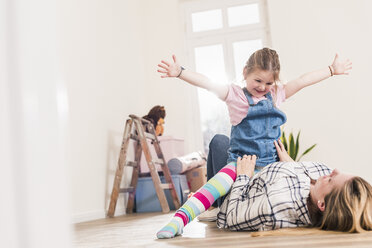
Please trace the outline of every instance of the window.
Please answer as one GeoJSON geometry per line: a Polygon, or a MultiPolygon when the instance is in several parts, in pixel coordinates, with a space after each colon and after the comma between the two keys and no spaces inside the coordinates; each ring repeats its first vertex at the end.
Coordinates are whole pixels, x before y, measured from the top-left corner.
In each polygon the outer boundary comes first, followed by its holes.
{"type": "Polygon", "coordinates": [[[219,29],[223,27],[222,20],[222,14],[221,9],[215,9],[217,10],[212,10],[193,13],[191,14],[192,20],[192,31],[195,32],[199,32],[203,31],[219,29]]]}
{"type": "MultiPolygon", "coordinates": [[[[217,84],[225,84],[234,83],[244,87],[242,72],[244,65],[251,54],[255,51],[269,44],[268,35],[268,28],[266,22],[266,5],[264,0],[202,0],[183,3],[182,7],[186,24],[186,32],[189,64],[193,67],[192,69],[207,76],[217,84]]],[[[203,89],[198,89],[200,112],[205,151],[208,152],[208,145],[213,136],[218,133],[230,136],[230,124],[228,111],[224,102],[220,100],[213,94],[203,89]]]]}

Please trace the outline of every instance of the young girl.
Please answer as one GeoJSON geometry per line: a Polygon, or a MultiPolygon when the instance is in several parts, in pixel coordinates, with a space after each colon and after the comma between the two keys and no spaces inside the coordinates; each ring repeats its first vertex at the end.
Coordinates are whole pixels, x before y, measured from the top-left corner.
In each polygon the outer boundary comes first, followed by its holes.
{"type": "Polygon", "coordinates": [[[279,57],[275,50],[264,48],[252,54],[244,67],[243,72],[246,87],[242,88],[232,84],[226,85],[214,84],[206,77],[201,74],[184,69],[173,54],[173,62],[161,61],[158,72],[162,73],[162,78],[177,77],[195,86],[206,89],[214,93],[222,100],[226,102],[229,112],[231,125],[232,123],[230,146],[228,153],[228,164],[191,197],[176,213],[171,222],[157,233],[157,238],[170,238],[182,233],[183,227],[201,213],[208,209],[214,201],[228,192],[236,177],[236,161],[245,155],[253,155],[256,160],[256,170],[260,170],[265,166],[279,160],[274,143],[280,136],[280,126],[286,122],[286,115],[278,109],[279,105],[304,87],[317,83],[334,75],[347,74],[352,67],[350,60],[342,60],[336,55],[331,65],[319,70],[307,73],[296,79],[291,81],[284,85],[278,84],[280,68],[279,57]]]}

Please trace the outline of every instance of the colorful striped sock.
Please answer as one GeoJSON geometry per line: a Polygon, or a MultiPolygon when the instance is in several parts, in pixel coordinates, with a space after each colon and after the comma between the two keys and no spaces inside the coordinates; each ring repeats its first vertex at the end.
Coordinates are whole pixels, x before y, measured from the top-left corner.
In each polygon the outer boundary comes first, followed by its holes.
{"type": "Polygon", "coordinates": [[[157,234],[157,238],[161,239],[172,238],[177,235],[181,234],[184,226],[183,221],[181,218],[174,216],[168,224],[160,230],[157,234]]]}
{"type": "Polygon", "coordinates": [[[190,198],[184,204],[176,213],[169,223],[158,232],[157,235],[158,238],[172,238],[177,235],[182,234],[183,228],[185,226],[200,214],[206,210],[212,205],[214,201],[228,193],[232,185],[236,178],[236,162],[231,162],[223,168],[190,198]]]}

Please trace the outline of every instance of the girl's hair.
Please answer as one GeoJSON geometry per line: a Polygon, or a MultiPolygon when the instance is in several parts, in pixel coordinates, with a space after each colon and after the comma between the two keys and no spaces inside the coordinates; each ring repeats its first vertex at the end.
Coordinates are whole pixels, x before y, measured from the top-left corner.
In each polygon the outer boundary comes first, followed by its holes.
{"type": "Polygon", "coordinates": [[[243,75],[244,73],[244,78],[245,80],[246,76],[252,72],[257,69],[269,71],[273,72],[274,82],[279,81],[280,66],[279,57],[276,51],[265,47],[265,48],[258,50],[251,55],[245,65],[243,75]]]}
{"type": "Polygon", "coordinates": [[[325,209],[322,213],[312,201],[310,196],[308,197],[307,202],[310,218],[313,226],[325,230],[329,230],[349,232],[363,232],[372,230],[372,186],[366,181],[360,177],[354,177],[347,181],[341,188],[331,191],[325,198],[325,209]]]}

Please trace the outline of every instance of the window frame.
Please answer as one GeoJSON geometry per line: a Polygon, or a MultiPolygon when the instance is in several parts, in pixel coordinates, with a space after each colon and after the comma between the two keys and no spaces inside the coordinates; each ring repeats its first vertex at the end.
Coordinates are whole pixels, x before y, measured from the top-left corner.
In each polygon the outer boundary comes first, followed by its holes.
{"type": "Polygon", "coordinates": [[[183,13],[183,21],[185,24],[186,50],[188,63],[194,71],[196,69],[195,62],[194,50],[196,47],[212,45],[218,44],[222,44],[225,58],[225,69],[228,81],[233,82],[237,80],[235,77],[235,67],[233,53],[233,43],[240,41],[257,39],[261,39],[263,46],[270,46],[271,42],[269,33],[267,9],[267,4],[265,0],[196,0],[198,1],[184,2],[181,6],[183,13]],[[260,23],[243,25],[234,27],[228,27],[227,8],[242,5],[254,4],[257,3],[259,7],[260,23]],[[221,29],[196,32],[192,32],[192,21],[191,14],[197,12],[212,10],[215,9],[222,9],[223,26],[221,29]]]}

